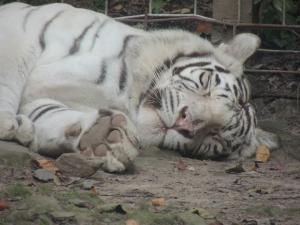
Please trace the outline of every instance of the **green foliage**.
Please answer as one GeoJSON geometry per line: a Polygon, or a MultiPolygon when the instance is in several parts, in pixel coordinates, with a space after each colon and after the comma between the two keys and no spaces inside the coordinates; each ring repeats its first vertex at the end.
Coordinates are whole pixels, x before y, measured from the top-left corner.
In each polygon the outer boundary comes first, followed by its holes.
{"type": "Polygon", "coordinates": [[[8,193],[9,197],[13,198],[18,197],[24,198],[30,196],[32,194],[29,188],[23,184],[19,183],[18,183],[11,185],[8,189],[8,193]]]}
{"type": "Polygon", "coordinates": [[[152,3],[152,9],[154,13],[159,13],[163,11],[163,7],[167,4],[167,0],[153,0],[152,3]]]}
{"type": "MultiPolygon", "coordinates": [[[[269,24],[282,24],[283,14],[284,9],[283,4],[283,0],[254,0],[254,7],[255,11],[254,14],[255,22],[269,24]]],[[[261,35],[265,47],[285,49],[300,49],[300,33],[296,33],[296,31],[289,31],[267,30],[262,30],[261,35]]],[[[285,10],[286,14],[285,19],[285,23],[289,25],[300,25],[300,0],[285,0],[285,10]]]]}

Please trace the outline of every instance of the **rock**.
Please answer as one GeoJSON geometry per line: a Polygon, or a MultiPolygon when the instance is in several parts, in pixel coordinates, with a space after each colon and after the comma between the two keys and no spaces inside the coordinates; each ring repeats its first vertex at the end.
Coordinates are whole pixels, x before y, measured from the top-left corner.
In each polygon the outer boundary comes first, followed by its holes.
{"type": "Polygon", "coordinates": [[[94,187],[95,181],[91,180],[85,180],[82,184],[82,188],[85,190],[90,190],[94,187]]]}
{"type": "Polygon", "coordinates": [[[33,175],[34,177],[35,178],[40,181],[45,182],[51,181],[53,180],[55,175],[53,175],[55,174],[47,170],[43,169],[38,169],[36,170],[35,170],[33,175]]]}
{"type": "Polygon", "coordinates": [[[55,211],[51,213],[50,214],[50,215],[53,221],[55,222],[59,222],[66,221],[66,220],[70,222],[75,220],[75,214],[73,212],[61,211],[55,211]]]}
{"type": "Polygon", "coordinates": [[[66,153],[64,154],[63,154],[57,159],[55,163],[56,165],[62,173],[72,176],[79,177],[87,177],[93,175],[100,167],[102,162],[101,161],[94,158],[90,158],[83,155],[79,153],[66,153]]]}
{"type": "Polygon", "coordinates": [[[7,166],[11,166],[15,168],[19,168],[30,167],[32,158],[28,149],[20,145],[13,142],[0,141],[0,164],[6,165],[7,166]]]}
{"type": "Polygon", "coordinates": [[[90,209],[95,208],[93,207],[95,206],[90,203],[80,199],[72,199],[70,200],[69,201],[69,202],[80,208],[85,208],[90,209]]]}
{"type": "Polygon", "coordinates": [[[204,219],[213,219],[216,217],[213,215],[205,209],[201,208],[196,208],[192,210],[192,213],[196,214],[197,215],[198,215],[204,219]]]}

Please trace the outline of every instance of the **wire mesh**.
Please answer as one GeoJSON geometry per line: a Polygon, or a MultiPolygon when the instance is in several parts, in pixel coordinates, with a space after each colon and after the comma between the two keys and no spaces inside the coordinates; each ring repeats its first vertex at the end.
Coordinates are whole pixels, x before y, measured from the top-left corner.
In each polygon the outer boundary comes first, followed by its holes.
{"type": "MultiPolygon", "coordinates": [[[[300,25],[296,25],[286,24],[286,0],[282,0],[282,20],[281,24],[273,24],[251,23],[247,23],[241,22],[241,10],[242,2],[241,0],[237,0],[237,17],[236,21],[232,21],[220,20],[213,18],[205,16],[199,15],[197,11],[197,7],[198,1],[196,0],[193,1],[193,13],[185,14],[176,13],[172,14],[168,13],[153,13],[153,0],[148,0],[147,3],[148,10],[145,10],[144,14],[125,16],[115,17],[115,19],[124,22],[128,23],[137,22],[143,23],[147,29],[149,23],[169,22],[178,21],[188,21],[190,20],[207,22],[213,24],[221,25],[230,27],[232,30],[232,34],[235,35],[240,28],[246,28],[252,30],[260,30],[264,29],[277,30],[300,31],[300,25]]],[[[284,74],[295,74],[300,75],[300,71],[292,70],[275,70],[267,69],[269,70],[255,69],[247,69],[246,72],[251,73],[261,73],[284,74]]],[[[265,49],[258,49],[258,52],[281,54],[300,54],[300,51],[294,50],[287,50],[265,49]]],[[[108,14],[108,6],[109,0],[106,0],[105,9],[105,14],[108,14]]]]}

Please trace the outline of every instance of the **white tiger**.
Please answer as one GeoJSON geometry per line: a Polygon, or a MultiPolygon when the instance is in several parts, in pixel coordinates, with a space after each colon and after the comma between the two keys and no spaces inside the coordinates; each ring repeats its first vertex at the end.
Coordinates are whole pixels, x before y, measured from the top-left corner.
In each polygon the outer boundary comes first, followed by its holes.
{"type": "Polygon", "coordinates": [[[256,128],[256,119],[254,110],[249,101],[250,92],[248,83],[243,75],[243,63],[259,46],[260,40],[253,34],[239,34],[230,42],[217,47],[195,35],[181,30],[165,30],[148,32],[127,26],[101,14],[89,10],[75,8],[66,4],[52,4],[34,7],[23,3],[12,3],[0,7],[0,139],[17,141],[42,154],[56,157],[64,152],[81,151],[88,156],[101,159],[101,168],[111,172],[124,170],[137,155],[139,144],[143,146],[153,145],[178,150],[184,155],[193,157],[208,158],[249,156],[253,154],[257,146],[262,143],[272,148],[278,145],[272,135],[256,128]]]}

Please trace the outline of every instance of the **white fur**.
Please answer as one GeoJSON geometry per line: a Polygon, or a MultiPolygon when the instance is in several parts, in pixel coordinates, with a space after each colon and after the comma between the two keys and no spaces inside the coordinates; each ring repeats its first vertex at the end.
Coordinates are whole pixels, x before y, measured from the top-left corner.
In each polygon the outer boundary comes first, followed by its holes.
{"type": "MultiPolygon", "coordinates": [[[[165,137],[161,118],[169,127],[175,122],[179,112],[184,106],[189,106],[193,117],[203,119],[207,124],[224,123],[228,120],[228,114],[221,105],[225,104],[216,99],[211,100],[185,93],[182,104],[176,108],[175,114],[169,114],[163,110],[159,112],[143,105],[138,108],[139,96],[148,89],[151,81],[157,75],[153,72],[165,60],[179,53],[190,54],[194,52],[209,53],[205,60],[211,61],[214,65],[219,65],[229,70],[232,76],[241,77],[243,63],[255,51],[259,44],[259,40],[256,36],[249,34],[242,34],[237,36],[229,43],[216,48],[207,41],[187,32],[179,30],[172,30],[147,32],[133,28],[117,22],[101,14],[88,10],[74,8],[66,4],[51,4],[38,7],[34,7],[21,3],[13,3],[1,7],[0,32],[0,139],[18,140],[24,144],[28,144],[32,138],[31,146],[33,150],[47,154],[58,146],[63,145],[70,145],[75,152],[81,136],[86,130],[90,128],[97,118],[97,109],[102,108],[113,108],[124,112],[133,122],[144,145],[158,145],[164,137],[169,143],[180,140],[183,144],[191,142],[171,130],[165,137]],[[33,126],[29,121],[27,117],[21,116],[24,125],[18,128],[16,113],[21,113],[28,116],[33,109],[44,104],[54,104],[63,105],[71,110],[53,115],[46,115],[34,123],[35,131],[35,136],[33,136],[33,126]],[[65,128],[79,122],[83,130],[81,135],[73,140],[67,140],[64,134],[65,128]],[[118,87],[124,61],[127,66],[126,87],[121,91],[118,87]],[[70,54],[70,50],[85,29],[85,33],[75,54],[70,54]],[[105,64],[106,79],[100,84],[96,83],[105,64]],[[133,35],[124,51],[120,57],[125,38],[133,35]],[[57,18],[53,19],[56,14],[57,18]]],[[[126,157],[133,159],[136,155],[136,151],[128,150],[125,156],[116,152],[114,158],[108,156],[106,168],[109,171],[119,171],[125,168],[125,164],[119,164],[119,158],[123,163],[126,157]]],[[[170,70],[162,74],[161,82],[155,86],[162,88],[170,85],[171,78],[170,70]]],[[[186,63],[187,59],[183,59],[175,66],[186,63]]]]}

